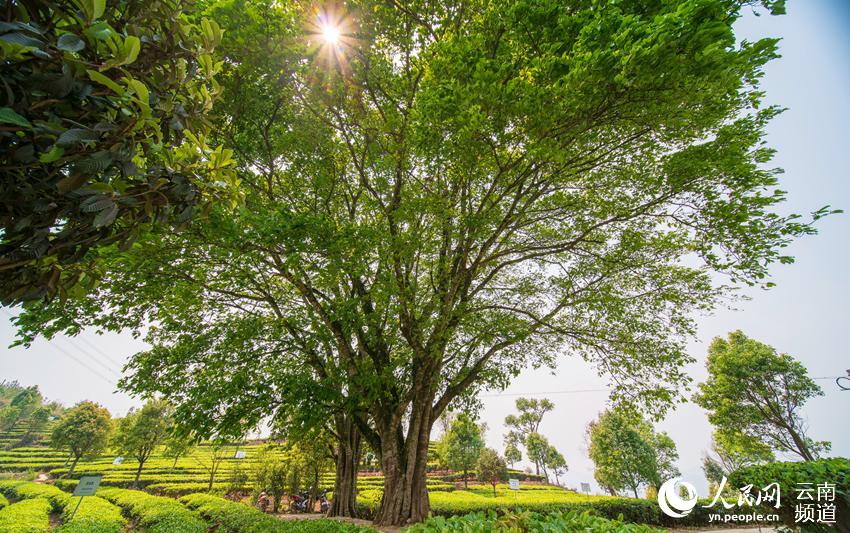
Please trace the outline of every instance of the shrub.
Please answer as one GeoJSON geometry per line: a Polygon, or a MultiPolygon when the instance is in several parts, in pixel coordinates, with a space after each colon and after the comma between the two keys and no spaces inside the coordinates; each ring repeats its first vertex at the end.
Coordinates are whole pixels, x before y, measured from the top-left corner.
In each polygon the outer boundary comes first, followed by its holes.
{"type": "Polygon", "coordinates": [[[123,517],[119,508],[98,496],[88,496],[80,500],[74,497],[68,498],[62,509],[62,519],[64,524],[55,530],[59,533],[83,533],[94,532],[98,533],[119,532],[126,526],[127,520],[123,517]],[[71,520],[71,516],[78,503],[81,504],[71,520]]]}
{"type": "Polygon", "coordinates": [[[9,503],[5,496],[4,497],[1,493],[0,495],[0,509],[1,509],[9,505],[9,503]]]}
{"type": "Polygon", "coordinates": [[[61,513],[63,525],[55,530],[64,533],[80,533],[93,532],[98,533],[117,532],[121,531],[127,522],[121,513],[120,509],[103,499],[95,496],[85,497],[71,520],[71,516],[80,500],[52,485],[10,480],[2,480],[0,484],[0,492],[27,501],[35,499],[42,499],[48,502],[53,511],[61,513]]]}
{"type": "Polygon", "coordinates": [[[450,517],[434,517],[421,524],[415,525],[408,529],[408,533],[422,533],[435,532],[482,533],[505,530],[520,532],[553,531],[580,531],[590,533],[649,533],[662,531],[645,526],[625,523],[620,520],[610,520],[592,515],[588,512],[581,513],[574,511],[564,513],[556,512],[545,514],[530,512],[508,513],[500,516],[493,511],[450,517]]]}
{"type": "Polygon", "coordinates": [[[203,533],[209,529],[208,524],[194,513],[173,499],[151,495],[140,491],[106,487],[99,491],[99,496],[105,499],[125,510],[126,514],[135,520],[137,524],[150,533],[203,533]]]}
{"type": "MultiPolygon", "coordinates": [[[[775,482],[779,484],[781,505],[779,509],[768,507],[765,512],[777,512],[784,524],[790,527],[801,526],[794,522],[795,508],[798,502],[798,484],[807,483],[817,493],[817,486],[827,483],[835,485],[835,497],[834,502],[836,511],[835,522],[839,531],[850,531],[850,459],[842,458],[834,458],[803,462],[778,462],[744,468],[730,474],[729,485],[734,488],[752,485],[754,494],[758,494],[759,489],[775,482]]],[[[830,526],[806,523],[806,531],[830,531],[830,526]]],[[[800,500],[800,503],[813,503],[810,501],[800,500]]]]}
{"type": "Polygon", "coordinates": [[[615,520],[621,515],[626,522],[660,524],[661,516],[657,503],[646,500],[582,495],[571,491],[549,487],[538,487],[516,491],[508,491],[500,484],[496,498],[487,488],[475,489],[450,493],[435,492],[430,494],[432,513],[437,516],[450,516],[471,513],[493,511],[498,513],[522,510],[545,513],[574,511],[579,512],[590,511],[598,516],[615,520]]]}
{"type": "Polygon", "coordinates": [[[216,531],[223,532],[243,533],[290,532],[304,533],[345,532],[366,532],[370,530],[331,520],[312,520],[282,521],[275,518],[246,505],[207,494],[191,494],[180,498],[180,502],[189,508],[198,511],[200,515],[219,527],[216,531]]]}
{"type": "Polygon", "coordinates": [[[0,509],[0,531],[7,533],[37,533],[49,531],[50,526],[49,515],[51,509],[51,505],[49,501],[43,498],[36,498],[29,500],[24,500],[0,509]]]}

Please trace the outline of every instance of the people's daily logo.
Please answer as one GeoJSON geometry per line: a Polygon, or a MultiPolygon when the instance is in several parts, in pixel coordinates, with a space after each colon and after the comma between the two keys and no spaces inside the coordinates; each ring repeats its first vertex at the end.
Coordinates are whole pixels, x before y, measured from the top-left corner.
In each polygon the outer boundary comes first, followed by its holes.
{"type": "Polygon", "coordinates": [[[697,495],[695,487],[690,483],[680,480],[682,479],[677,477],[666,481],[661,486],[658,491],[658,502],[661,509],[666,515],[675,518],[681,518],[690,513],[697,503],[697,495]]]}

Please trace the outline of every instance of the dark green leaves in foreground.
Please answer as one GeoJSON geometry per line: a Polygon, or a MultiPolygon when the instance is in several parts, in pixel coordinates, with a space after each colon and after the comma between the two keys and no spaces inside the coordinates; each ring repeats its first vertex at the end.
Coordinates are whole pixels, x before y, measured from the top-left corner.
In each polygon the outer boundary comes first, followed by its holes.
{"type": "Polygon", "coordinates": [[[209,202],[226,198],[235,182],[229,151],[208,147],[205,138],[208,125],[205,118],[220,90],[213,77],[220,67],[209,54],[220,40],[222,31],[214,21],[193,22],[183,9],[190,4],[182,1],[152,3],[138,0],[58,2],[40,0],[16,4],[3,12],[6,19],[0,21],[0,76],[4,80],[0,98],[0,161],[3,177],[0,193],[0,301],[7,304],[58,294],[64,296],[81,281],[90,288],[98,276],[99,247],[111,244],[130,245],[139,234],[155,224],[180,225],[209,202]]]}

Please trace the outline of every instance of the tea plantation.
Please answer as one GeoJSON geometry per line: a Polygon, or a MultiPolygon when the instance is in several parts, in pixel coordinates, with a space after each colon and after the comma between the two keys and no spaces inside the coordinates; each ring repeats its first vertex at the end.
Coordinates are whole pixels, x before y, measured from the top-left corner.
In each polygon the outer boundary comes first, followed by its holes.
{"type": "MultiPolygon", "coordinates": [[[[231,532],[276,531],[359,531],[362,527],[330,520],[282,520],[261,512],[249,504],[252,487],[248,474],[256,465],[260,451],[266,448],[266,456],[285,453],[272,444],[252,443],[237,447],[246,454],[244,459],[235,459],[235,445],[222,462],[210,486],[209,464],[213,450],[207,445],[196,446],[188,455],[177,460],[157,455],[147,460],[136,488],[133,481],[139,463],[129,459],[114,465],[112,454],[80,461],[71,477],[67,477],[67,455],[43,446],[33,446],[0,451],[0,485],[0,531],[97,531],[201,532],[210,530],[231,532]],[[96,497],[86,497],[72,520],[71,513],[78,500],[70,495],[82,475],[102,474],[102,482],[96,497]],[[22,480],[35,478],[40,472],[43,483],[22,480]]],[[[495,497],[491,487],[472,484],[465,491],[451,479],[456,476],[436,473],[428,478],[433,518],[414,531],[488,531],[511,516],[533,528],[547,521],[557,524],[595,524],[599,531],[650,531],[615,522],[620,514],[627,521],[658,522],[657,513],[649,502],[617,498],[584,495],[534,481],[535,476],[515,471],[511,475],[533,480],[523,483],[520,491],[512,491],[505,485],[498,485],[495,497]]],[[[375,473],[362,472],[358,479],[358,511],[363,519],[370,519],[380,502],[383,478],[375,473]]],[[[320,488],[333,489],[333,472],[324,472],[319,479],[320,488]]]]}

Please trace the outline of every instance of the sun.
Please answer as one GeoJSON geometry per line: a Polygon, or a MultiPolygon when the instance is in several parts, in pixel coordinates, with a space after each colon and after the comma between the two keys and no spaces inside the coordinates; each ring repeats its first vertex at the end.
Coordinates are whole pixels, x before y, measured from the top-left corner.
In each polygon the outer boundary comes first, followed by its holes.
{"type": "Polygon", "coordinates": [[[322,38],[327,44],[336,46],[339,42],[340,38],[340,28],[332,23],[327,22],[323,22],[320,24],[321,34],[322,38]]]}

